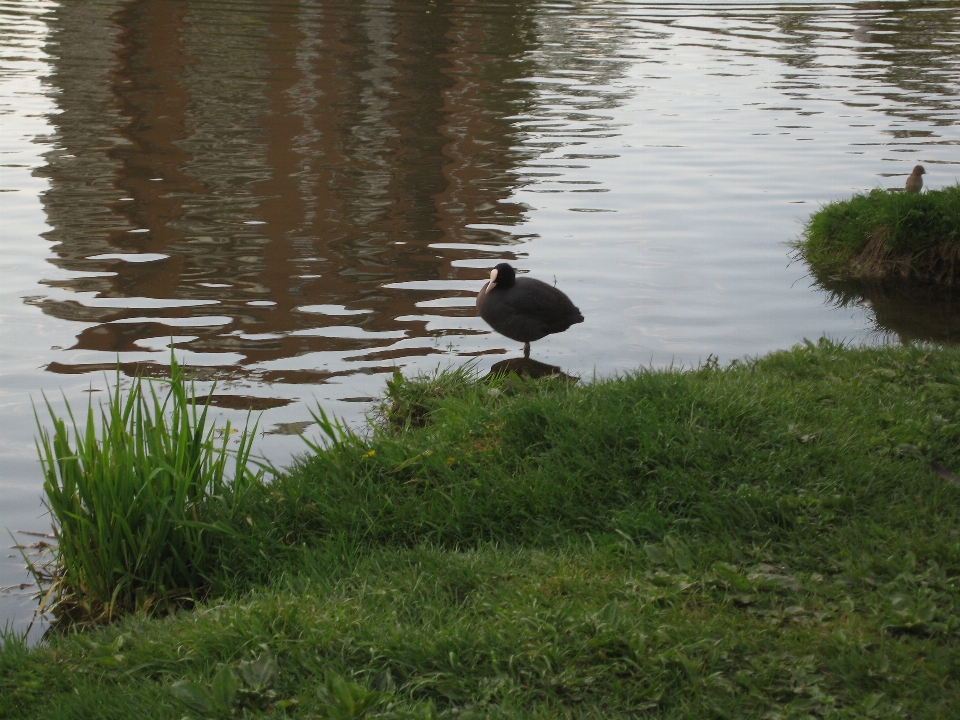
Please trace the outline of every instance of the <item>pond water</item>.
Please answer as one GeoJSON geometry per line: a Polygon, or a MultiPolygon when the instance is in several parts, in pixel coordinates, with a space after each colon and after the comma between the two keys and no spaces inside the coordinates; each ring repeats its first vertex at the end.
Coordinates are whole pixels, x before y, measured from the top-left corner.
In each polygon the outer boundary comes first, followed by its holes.
{"type": "MultiPolygon", "coordinates": [[[[32,404],[45,393],[57,411],[102,399],[117,370],[163,375],[172,338],[177,357],[218,388],[218,418],[243,422],[245,403],[263,407],[257,449],[280,466],[305,446],[296,434],[316,404],[358,427],[395,366],[411,372],[473,361],[479,371],[522,350],[474,317],[474,297],[492,266],[505,260],[566,291],[587,321],[533,345],[533,357],[590,379],[648,366],[683,365],[761,354],[825,335],[851,343],[959,339],[956,306],[938,299],[867,301],[817,286],[789,251],[810,213],[823,203],[877,187],[900,187],[915,163],[925,164],[928,189],[952,185],[960,179],[960,10],[955,2],[812,4],[376,0],[271,2],[154,0],[58,2],[0,3],[2,286],[0,525],[27,546],[51,529],[42,507],[32,404]]],[[[33,606],[22,562],[10,549],[0,565],[0,621],[26,627],[33,606]]]]}

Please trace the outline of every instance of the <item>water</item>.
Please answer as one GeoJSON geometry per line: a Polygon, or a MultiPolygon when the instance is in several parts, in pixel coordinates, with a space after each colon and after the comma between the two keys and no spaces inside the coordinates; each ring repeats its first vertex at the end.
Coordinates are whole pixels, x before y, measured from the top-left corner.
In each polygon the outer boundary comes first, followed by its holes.
{"type": "MultiPolygon", "coordinates": [[[[42,508],[32,405],[44,393],[62,413],[61,391],[75,407],[100,399],[115,370],[163,375],[172,337],[177,356],[218,387],[219,417],[243,422],[245,405],[264,406],[258,450],[280,465],[305,447],[292,431],[316,403],[358,427],[395,366],[413,372],[472,360],[481,371],[521,347],[487,330],[473,312],[474,296],[492,266],[505,259],[568,292],[587,321],[534,344],[533,357],[587,377],[611,375],[645,365],[695,365],[712,355],[723,361],[763,353],[824,335],[857,343],[907,339],[958,340],[955,307],[934,300],[851,302],[813,284],[803,264],[790,261],[789,244],[818,205],[875,187],[901,187],[913,164],[925,164],[928,189],[954,184],[960,176],[960,12],[955,3],[697,4],[586,2],[244,2],[144,0],[139,2],[1,3],[2,221],[2,380],[0,525],[28,545],[50,529],[42,508]]],[[[25,628],[33,606],[29,589],[0,593],[0,619],[25,628]]],[[[0,586],[27,581],[18,553],[9,550],[0,566],[0,586]]]]}

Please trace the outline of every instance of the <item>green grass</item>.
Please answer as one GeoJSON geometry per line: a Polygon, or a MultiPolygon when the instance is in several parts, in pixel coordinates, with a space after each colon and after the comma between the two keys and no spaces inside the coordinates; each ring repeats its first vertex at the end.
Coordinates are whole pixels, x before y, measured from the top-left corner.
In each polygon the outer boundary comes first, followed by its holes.
{"type": "Polygon", "coordinates": [[[830,203],[812,216],[805,229],[804,238],[794,246],[801,257],[808,262],[815,275],[824,280],[893,280],[906,278],[952,285],[960,281],[960,185],[919,193],[893,193],[878,189],[845,201],[830,203]]]}
{"type": "Polygon", "coordinates": [[[124,613],[169,610],[202,597],[209,587],[211,574],[218,568],[218,548],[227,537],[236,535],[237,505],[244,489],[259,480],[247,464],[253,432],[241,432],[236,451],[227,451],[232,432],[228,423],[217,444],[215,428],[207,427],[207,406],[196,398],[192,385],[187,384],[174,358],[164,398],[151,383],[137,377],[125,394],[121,389],[119,375],[106,407],[101,406],[99,422],[91,402],[81,427],[67,404],[73,441],[67,422],[57,417],[47,401],[52,433],[38,422],[38,450],[44,481],[45,501],[53,519],[57,545],[52,568],[33,569],[50,583],[44,602],[66,623],[105,623],[124,613]],[[235,480],[226,475],[232,459],[235,480]]]}
{"type": "Polygon", "coordinates": [[[269,484],[255,484],[243,498],[237,539],[220,552],[214,599],[162,621],[130,616],[104,629],[53,637],[33,650],[8,637],[0,654],[0,715],[28,718],[336,717],[659,718],[953,717],[960,702],[960,483],[931,471],[931,460],[956,475],[960,465],[960,350],[924,347],[849,349],[822,341],[726,368],[649,372],[576,386],[554,381],[478,380],[463,372],[424,379],[393,379],[380,414],[381,430],[362,439],[319,417],[330,439],[269,484]]]}

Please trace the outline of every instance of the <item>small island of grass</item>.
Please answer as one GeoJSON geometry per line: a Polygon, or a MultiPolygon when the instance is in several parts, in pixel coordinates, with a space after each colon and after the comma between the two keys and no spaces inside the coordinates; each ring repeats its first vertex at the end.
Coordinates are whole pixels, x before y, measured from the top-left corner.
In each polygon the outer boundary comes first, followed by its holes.
{"type": "Polygon", "coordinates": [[[818,279],[880,281],[908,279],[953,286],[960,281],[960,184],[942,189],[919,193],[888,192],[879,188],[848,200],[828,204],[812,216],[805,229],[803,238],[795,246],[799,255],[807,262],[818,279]]]}

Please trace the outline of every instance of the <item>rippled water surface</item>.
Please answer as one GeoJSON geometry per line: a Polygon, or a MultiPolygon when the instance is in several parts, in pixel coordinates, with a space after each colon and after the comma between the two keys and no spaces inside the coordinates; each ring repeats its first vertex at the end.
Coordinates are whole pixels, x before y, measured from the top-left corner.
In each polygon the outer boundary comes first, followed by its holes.
{"type": "MultiPolygon", "coordinates": [[[[521,349],[474,317],[474,297],[493,264],[505,260],[565,290],[587,317],[584,323],[534,344],[533,357],[585,376],[759,354],[823,335],[855,342],[912,339],[957,341],[957,308],[934,298],[852,300],[813,283],[787,247],[819,204],[876,187],[901,187],[913,164],[924,163],[928,189],[954,184],[960,176],[960,12],[955,2],[814,4],[355,0],[348,2],[97,1],[0,3],[2,286],[1,528],[48,533],[42,510],[32,405],[45,391],[59,410],[61,390],[76,407],[103,397],[106,372],[164,374],[171,337],[178,357],[217,387],[220,415],[242,421],[244,404],[262,406],[260,450],[279,465],[304,447],[293,431],[316,403],[358,425],[394,367],[427,370],[473,359],[480,371],[521,349]]],[[[29,590],[0,593],[0,620],[30,621],[29,590]]],[[[0,586],[27,579],[12,549],[0,567],[0,586]]],[[[24,545],[43,539],[18,533],[24,545]]]]}

